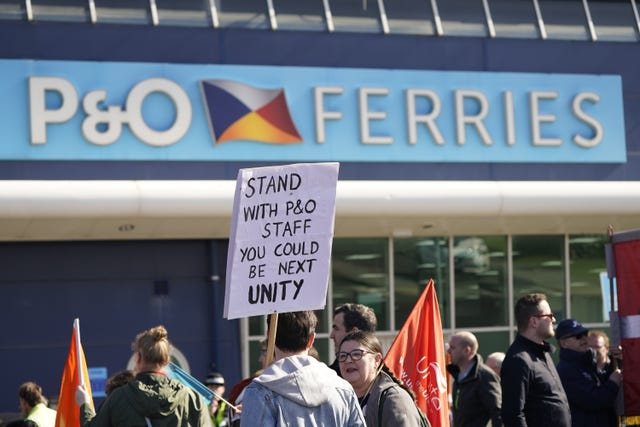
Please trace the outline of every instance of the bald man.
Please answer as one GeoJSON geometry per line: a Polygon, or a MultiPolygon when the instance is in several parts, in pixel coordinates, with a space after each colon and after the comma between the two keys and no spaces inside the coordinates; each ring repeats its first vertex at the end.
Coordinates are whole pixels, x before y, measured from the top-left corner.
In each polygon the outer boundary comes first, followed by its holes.
{"type": "Polygon", "coordinates": [[[452,407],[453,417],[453,423],[456,427],[485,426],[502,426],[501,415],[501,402],[502,398],[500,380],[494,372],[483,363],[482,357],[478,354],[478,341],[472,333],[467,331],[462,331],[453,335],[449,342],[448,352],[452,363],[447,366],[448,371],[454,379],[452,391],[453,403],[452,407]]]}

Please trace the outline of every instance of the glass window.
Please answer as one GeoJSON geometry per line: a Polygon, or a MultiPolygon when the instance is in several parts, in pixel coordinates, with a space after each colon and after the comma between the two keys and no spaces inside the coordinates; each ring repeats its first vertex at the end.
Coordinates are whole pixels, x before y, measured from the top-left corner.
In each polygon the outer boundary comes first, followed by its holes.
{"type": "Polygon", "coordinates": [[[417,2],[414,0],[395,0],[385,2],[385,7],[389,23],[391,34],[410,34],[431,35],[435,35],[434,17],[430,5],[426,2],[417,2]]]}
{"type": "Polygon", "coordinates": [[[609,306],[609,291],[607,279],[604,290],[601,284],[600,273],[606,273],[604,246],[607,241],[605,234],[593,236],[571,236],[569,240],[570,266],[571,312],[571,317],[575,318],[584,323],[602,322],[608,319],[608,310],[605,311],[605,302],[609,306]]]}
{"type": "Polygon", "coordinates": [[[337,307],[345,303],[358,303],[366,305],[374,309],[378,323],[378,329],[383,330],[389,328],[389,285],[388,240],[384,238],[361,239],[357,238],[333,239],[332,257],[333,307],[337,307]]]}
{"type": "Polygon", "coordinates": [[[160,25],[173,25],[196,26],[208,26],[212,25],[210,14],[204,1],[200,0],[156,0],[159,20],[160,25]]]}
{"type": "Polygon", "coordinates": [[[509,341],[509,335],[508,331],[498,331],[496,332],[475,332],[474,334],[478,340],[479,345],[478,352],[483,358],[485,362],[488,355],[494,352],[506,352],[511,343],[509,341]]]}
{"type": "Polygon", "coordinates": [[[285,30],[312,31],[325,31],[327,26],[324,20],[324,9],[321,1],[312,2],[296,0],[276,0],[274,4],[278,25],[278,29],[285,30]]]}
{"type": "Polygon", "coordinates": [[[335,359],[335,355],[329,353],[329,338],[320,338],[316,337],[313,347],[317,350],[321,361],[328,365],[332,363],[335,359]]]}
{"type": "Polygon", "coordinates": [[[266,337],[267,333],[266,328],[266,316],[253,316],[249,318],[249,335],[254,336],[262,336],[266,337]]]}
{"type": "Polygon", "coordinates": [[[129,0],[125,2],[114,0],[95,0],[97,20],[100,23],[111,23],[136,24],[141,25],[151,23],[151,15],[149,2],[146,0],[129,0]]]}
{"type": "Polygon", "coordinates": [[[254,375],[258,370],[262,369],[262,365],[260,361],[262,350],[262,346],[261,341],[249,341],[249,355],[250,353],[249,362],[249,375],[254,375]]]}
{"type": "Polygon", "coordinates": [[[332,15],[336,31],[349,32],[370,32],[377,33],[381,32],[380,15],[377,2],[367,0],[347,1],[342,0],[338,1],[329,2],[332,15]]]}
{"type": "Polygon", "coordinates": [[[318,321],[316,329],[316,333],[319,334],[329,333],[332,320],[333,320],[333,314],[329,315],[328,311],[326,310],[316,310],[315,313],[317,317],[318,321]]]}
{"type": "Polygon", "coordinates": [[[513,236],[513,275],[514,297],[516,301],[523,295],[531,293],[544,293],[547,297],[552,310],[555,314],[558,321],[566,318],[564,283],[564,235],[551,235],[543,236],[537,235],[535,236],[513,236]]]}
{"type": "Polygon", "coordinates": [[[486,17],[483,8],[482,2],[475,0],[447,0],[438,2],[438,7],[442,22],[444,35],[449,36],[488,36],[488,31],[486,17]]]}
{"type": "Polygon", "coordinates": [[[448,239],[444,237],[424,237],[422,238],[410,238],[394,239],[394,271],[395,301],[395,323],[396,329],[400,329],[411,311],[429,279],[434,279],[443,328],[449,327],[449,272],[448,239]]]}
{"type": "Polygon", "coordinates": [[[218,9],[220,24],[221,27],[229,27],[255,29],[271,29],[267,14],[267,4],[265,0],[243,0],[241,1],[229,1],[219,2],[218,9]]]}
{"type": "Polygon", "coordinates": [[[74,22],[86,22],[88,18],[87,0],[31,0],[34,20],[49,21],[74,22]]]}
{"type": "Polygon", "coordinates": [[[2,0],[0,3],[0,19],[5,20],[9,19],[14,20],[22,20],[26,19],[26,12],[25,8],[24,1],[16,0],[2,0]]]}
{"type": "Polygon", "coordinates": [[[594,23],[597,36],[599,41],[636,41],[636,35],[634,30],[636,24],[632,6],[628,2],[618,1],[591,1],[589,4],[590,12],[594,23]]]}
{"type": "MultiPolygon", "coordinates": [[[[393,270],[390,265],[388,238],[337,238],[333,240],[332,261],[332,308],[348,302],[362,303],[373,308],[378,318],[379,336],[387,349],[408,316],[429,279],[434,279],[447,342],[452,330],[471,330],[481,343],[479,353],[485,358],[489,353],[506,350],[510,346],[509,331],[516,325],[510,325],[508,303],[509,287],[508,236],[459,236],[452,238],[450,254],[448,237],[431,237],[393,238],[393,270]],[[451,325],[450,292],[451,276],[455,282],[455,326],[451,325]],[[391,272],[393,272],[394,307],[390,306],[391,272]],[[390,330],[392,307],[394,316],[394,330],[390,330]]],[[[606,272],[604,247],[608,238],[604,235],[520,235],[511,237],[513,292],[514,302],[524,294],[537,292],[546,294],[552,309],[559,321],[567,317],[565,276],[568,267],[571,315],[584,323],[606,329],[605,304],[608,297],[606,286],[601,286],[600,274],[606,272]],[[568,251],[569,267],[565,263],[565,247],[568,251]]],[[[332,313],[326,309],[316,311],[319,320],[315,345],[322,360],[330,364],[334,358],[332,344],[329,336],[332,313]]],[[[258,368],[259,340],[266,337],[266,316],[255,316],[248,319],[249,332],[250,374],[258,368]]]]}
{"type": "Polygon", "coordinates": [[[540,0],[539,3],[542,17],[549,39],[584,40],[590,40],[584,6],[582,2],[560,2],[556,0],[540,0]]]}
{"type": "Polygon", "coordinates": [[[455,289],[456,317],[456,328],[486,326],[508,326],[508,281],[506,255],[507,249],[507,241],[505,236],[481,236],[479,237],[455,237],[454,242],[455,289]]]}
{"type": "Polygon", "coordinates": [[[496,33],[496,37],[539,38],[539,30],[536,24],[537,20],[533,3],[534,2],[506,0],[491,0],[489,3],[493,20],[495,25],[496,33]]]}

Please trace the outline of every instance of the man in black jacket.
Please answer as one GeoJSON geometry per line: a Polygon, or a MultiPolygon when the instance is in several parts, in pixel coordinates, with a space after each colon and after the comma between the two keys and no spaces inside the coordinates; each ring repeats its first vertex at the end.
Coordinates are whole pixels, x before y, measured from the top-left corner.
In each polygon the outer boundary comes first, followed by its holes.
{"type": "Polygon", "coordinates": [[[518,334],[506,354],[501,373],[502,395],[502,418],[505,426],[530,426],[567,427],[571,426],[571,416],[567,397],[550,354],[552,347],[545,340],[554,336],[553,323],[555,319],[545,295],[540,293],[526,295],[518,300],[515,307],[515,317],[518,329],[518,334]]]}
{"type": "Polygon", "coordinates": [[[489,367],[484,364],[481,356],[477,354],[478,344],[476,337],[470,332],[462,331],[453,335],[449,342],[448,352],[452,363],[447,366],[448,372],[452,375],[454,381],[452,390],[453,402],[452,408],[453,414],[453,426],[458,427],[469,427],[502,426],[500,413],[501,407],[501,389],[498,377],[489,367]]]}
{"type": "Polygon", "coordinates": [[[617,426],[617,419],[611,416],[622,377],[620,369],[616,369],[605,379],[598,375],[595,351],[588,346],[588,329],[574,319],[565,319],[557,325],[556,336],[560,349],[560,359],[557,368],[568,398],[570,406],[573,426],[588,427],[598,427],[617,426]]]}

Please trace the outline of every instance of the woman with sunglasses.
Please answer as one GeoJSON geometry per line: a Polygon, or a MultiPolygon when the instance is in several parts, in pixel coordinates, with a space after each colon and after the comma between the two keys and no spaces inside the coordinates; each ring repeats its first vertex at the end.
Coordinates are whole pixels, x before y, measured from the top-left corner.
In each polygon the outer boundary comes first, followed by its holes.
{"type": "Polygon", "coordinates": [[[364,414],[367,427],[390,426],[420,426],[421,419],[412,394],[391,372],[383,361],[381,344],[375,335],[360,331],[356,331],[347,334],[343,339],[336,355],[343,378],[351,384],[355,391],[364,414]]]}

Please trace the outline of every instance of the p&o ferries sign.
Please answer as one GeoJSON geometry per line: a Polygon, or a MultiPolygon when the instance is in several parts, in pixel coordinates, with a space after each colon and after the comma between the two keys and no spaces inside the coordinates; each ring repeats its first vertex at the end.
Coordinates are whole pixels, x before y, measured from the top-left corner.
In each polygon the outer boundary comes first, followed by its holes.
{"type": "Polygon", "coordinates": [[[288,161],[415,162],[511,162],[620,163],[626,161],[626,150],[621,77],[612,75],[583,75],[290,67],[12,60],[0,60],[3,78],[0,84],[0,116],[3,132],[0,159],[41,160],[123,160],[288,161]]]}

